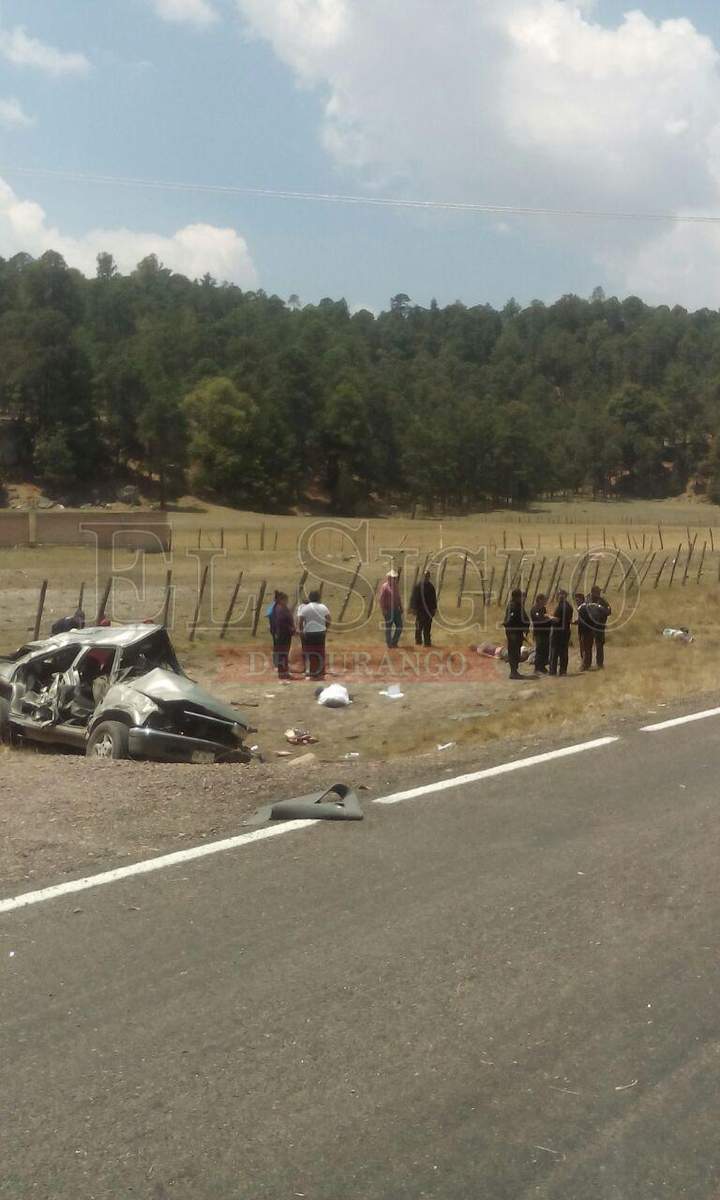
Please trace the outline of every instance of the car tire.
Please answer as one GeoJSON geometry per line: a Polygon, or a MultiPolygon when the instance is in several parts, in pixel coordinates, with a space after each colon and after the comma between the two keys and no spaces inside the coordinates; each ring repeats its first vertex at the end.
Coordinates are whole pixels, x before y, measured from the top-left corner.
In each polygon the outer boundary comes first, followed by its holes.
{"type": "Polygon", "coordinates": [[[88,741],[86,749],[86,757],[91,758],[120,760],[129,758],[129,732],[127,726],[119,722],[108,721],[100,724],[93,732],[88,741]]]}
{"type": "Polygon", "coordinates": [[[0,699],[0,745],[12,745],[12,734],[10,718],[10,704],[4,699],[0,699]]]}

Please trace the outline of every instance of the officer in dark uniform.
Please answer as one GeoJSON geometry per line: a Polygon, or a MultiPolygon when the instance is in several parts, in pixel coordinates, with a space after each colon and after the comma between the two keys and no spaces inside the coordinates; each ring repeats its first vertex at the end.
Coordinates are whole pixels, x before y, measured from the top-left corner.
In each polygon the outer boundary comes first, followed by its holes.
{"type": "Polygon", "coordinates": [[[543,594],[538,594],[531,610],[531,619],[535,644],[535,672],[539,674],[547,674],[550,651],[550,643],[552,624],[552,620],[547,611],[547,597],[543,594]]]}
{"type": "Polygon", "coordinates": [[[515,679],[523,678],[520,674],[518,669],[521,659],[521,651],[523,642],[530,628],[530,624],[523,602],[523,592],[519,589],[513,589],[507,606],[503,624],[506,632],[510,678],[515,679]]]}
{"type": "Polygon", "coordinates": [[[560,675],[564,677],[567,673],[571,630],[573,615],[573,608],[568,599],[568,592],[561,588],[558,593],[558,602],[553,615],[553,624],[550,637],[550,648],[549,671],[551,675],[560,675]]]}

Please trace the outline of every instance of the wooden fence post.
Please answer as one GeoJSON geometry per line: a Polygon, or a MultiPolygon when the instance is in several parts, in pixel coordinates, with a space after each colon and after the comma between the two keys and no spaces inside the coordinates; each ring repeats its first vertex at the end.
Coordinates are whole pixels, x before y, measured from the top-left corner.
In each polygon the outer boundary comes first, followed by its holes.
{"type": "Polygon", "coordinates": [[[257,630],[263,604],[267,587],[267,581],[263,580],[260,585],[256,602],[253,618],[252,637],[255,638],[257,634],[257,630]]]}
{"type": "Polygon", "coordinates": [[[467,552],[464,557],[460,583],[457,598],[457,608],[461,607],[466,578],[468,559],[467,552]]]}
{"type": "Polygon", "coordinates": [[[704,541],[701,554],[698,570],[696,582],[698,584],[700,584],[703,571],[703,566],[707,548],[707,543],[708,542],[704,541]]]}
{"type": "Polygon", "coordinates": [[[341,624],[345,616],[346,611],[353,593],[355,584],[359,575],[361,568],[361,561],[359,560],[350,585],[347,591],[340,613],[338,620],[338,624],[341,624]]]}
{"type": "Polygon", "coordinates": [[[169,612],[172,593],[172,570],[168,570],[166,574],[165,595],[161,623],[163,627],[167,628],[169,617],[169,612]]]}
{"type": "Polygon", "coordinates": [[[664,550],[664,544],[662,534],[661,526],[659,522],[657,527],[661,550],[664,550]]]}
{"type": "Polygon", "coordinates": [[[504,590],[510,563],[510,559],[508,555],[505,555],[505,566],[498,594],[498,602],[502,603],[504,590]]]}
{"type": "Polygon", "coordinates": [[[77,604],[77,608],[81,611],[83,611],[83,607],[85,587],[85,583],[81,582],[77,604]]]}
{"type": "Polygon", "coordinates": [[[111,575],[107,580],[105,588],[98,610],[95,623],[98,627],[104,618],[112,587],[113,579],[111,575]]]}
{"type": "Polygon", "coordinates": [[[242,582],[243,576],[243,571],[241,570],[235,585],[231,598],[220,633],[220,640],[224,640],[226,633],[231,621],[235,606],[242,582]]]}
{"type": "Polygon", "coordinates": [[[209,570],[209,564],[206,564],[203,571],[195,609],[189,637],[190,643],[194,642],[196,630],[206,587],[209,570]]]}
{"type": "Polygon", "coordinates": [[[696,533],[695,538],[690,546],[685,566],[682,582],[682,586],[686,585],[689,570],[695,547],[695,543],[697,539],[697,535],[696,533]]]}
{"type": "Polygon", "coordinates": [[[671,588],[673,583],[674,578],[677,567],[682,549],[682,543],[678,547],[676,555],[674,560],[670,577],[669,582],[669,588],[671,588]]]}
{"type": "Polygon", "coordinates": [[[309,573],[307,569],[305,569],[298,583],[296,595],[296,604],[300,602],[304,597],[304,590],[308,577],[309,573]]]}
{"type": "Polygon", "coordinates": [[[659,585],[660,580],[668,560],[668,556],[665,556],[662,562],[659,570],[656,575],[654,583],[654,588],[657,589],[659,585]]]}
{"type": "Polygon", "coordinates": [[[39,594],[34,627],[33,641],[37,641],[40,635],[41,625],[48,585],[48,581],[44,580],[41,585],[39,594]]]}
{"type": "Polygon", "coordinates": [[[539,591],[546,564],[546,559],[544,556],[541,561],[535,586],[535,591],[532,598],[532,602],[534,602],[539,591]]]}
{"type": "Polygon", "coordinates": [[[656,552],[653,551],[650,555],[648,562],[639,580],[639,585],[642,586],[657,556],[656,552]]]}
{"type": "Polygon", "coordinates": [[[260,535],[260,550],[264,552],[265,546],[265,523],[263,522],[261,526],[260,535]]]}

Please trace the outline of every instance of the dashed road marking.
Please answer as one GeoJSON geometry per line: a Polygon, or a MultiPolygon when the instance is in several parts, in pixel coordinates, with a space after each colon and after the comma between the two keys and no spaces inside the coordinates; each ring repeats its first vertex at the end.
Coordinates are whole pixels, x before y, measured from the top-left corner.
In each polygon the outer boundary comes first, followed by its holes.
{"type": "Polygon", "coordinates": [[[516,760],[487,769],[379,798],[375,800],[376,804],[389,805],[426,796],[435,793],[453,789],[552,761],[572,756],[613,744],[620,739],[616,736],[611,736],[516,760]]]}
{"type": "Polygon", "coordinates": [[[720,716],[720,708],[714,708],[682,717],[669,720],[659,723],[642,727],[641,732],[657,732],[716,716],[720,716]]]}

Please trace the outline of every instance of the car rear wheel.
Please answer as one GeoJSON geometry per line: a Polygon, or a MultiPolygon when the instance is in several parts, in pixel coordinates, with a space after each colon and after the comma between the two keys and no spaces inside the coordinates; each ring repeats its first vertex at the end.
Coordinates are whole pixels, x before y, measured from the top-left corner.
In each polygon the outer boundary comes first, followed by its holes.
{"type": "Polygon", "coordinates": [[[87,758],[112,759],[125,759],[129,757],[129,735],[128,728],[120,722],[108,721],[101,724],[93,731],[87,743],[86,754],[87,758]]]}
{"type": "Polygon", "coordinates": [[[4,699],[0,699],[0,744],[5,745],[10,745],[12,741],[10,718],[10,707],[8,702],[4,699]]]}

